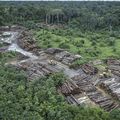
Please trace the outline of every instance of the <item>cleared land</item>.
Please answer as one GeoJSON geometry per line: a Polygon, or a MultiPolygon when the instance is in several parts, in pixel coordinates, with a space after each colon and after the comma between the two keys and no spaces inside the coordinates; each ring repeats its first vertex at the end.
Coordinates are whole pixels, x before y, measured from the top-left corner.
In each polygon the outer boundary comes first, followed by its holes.
{"type": "Polygon", "coordinates": [[[48,47],[59,48],[57,47],[61,48],[66,49],[71,52],[81,54],[79,55],[83,56],[84,60],[99,59],[103,59],[111,56],[120,57],[120,36],[118,31],[108,32],[82,32],[78,30],[60,29],[50,29],[46,30],[42,29],[41,30],[36,32],[36,37],[38,46],[42,48],[50,48],[48,47]]]}

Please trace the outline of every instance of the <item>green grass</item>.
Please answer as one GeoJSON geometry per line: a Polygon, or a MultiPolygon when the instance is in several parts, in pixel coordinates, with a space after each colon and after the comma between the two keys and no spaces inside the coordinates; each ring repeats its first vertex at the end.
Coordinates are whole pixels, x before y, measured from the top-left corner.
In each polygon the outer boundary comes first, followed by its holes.
{"type": "Polygon", "coordinates": [[[16,52],[8,52],[4,53],[0,53],[0,64],[3,64],[12,59],[16,58],[17,54],[16,52]]]}
{"type": "Polygon", "coordinates": [[[60,29],[50,30],[44,30],[42,29],[36,32],[36,36],[37,42],[39,47],[43,48],[47,48],[51,47],[55,48],[60,47],[60,44],[63,44],[63,48],[66,49],[67,47],[67,50],[74,53],[79,54],[85,59],[87,60],[96,59],[104,59],[111,56],[115,56],[120,57],[120,38],[118,35],[118,34],[113,36],[109,33],[111,32],[104,31],[106,32],[95,32],[97,33],[88,32],[84,33],[79,30],[60,29]],[[114,44],[114,45],[111,44],[115,43],[114,44]]]}

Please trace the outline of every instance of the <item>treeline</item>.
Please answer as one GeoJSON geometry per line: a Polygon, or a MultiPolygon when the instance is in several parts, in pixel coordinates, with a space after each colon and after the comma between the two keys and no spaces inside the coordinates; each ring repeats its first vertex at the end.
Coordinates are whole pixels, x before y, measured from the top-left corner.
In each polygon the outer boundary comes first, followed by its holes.
{"type": "Polygon", "coordinates": [[[93,30],[106,29],[110,30],[119,28],[120,26],[120,2],[83,2],[78,1],[74,2],[49,2],[45,1],[47,2],[0,2],[0,25],[11,24],[15,23],[19,24],[24,22],[27,24],[32,24],[38,22],[42,22],[48,24],[67,24],[71,26],[72,27],[77,27],[83,30],[93,30]]]}

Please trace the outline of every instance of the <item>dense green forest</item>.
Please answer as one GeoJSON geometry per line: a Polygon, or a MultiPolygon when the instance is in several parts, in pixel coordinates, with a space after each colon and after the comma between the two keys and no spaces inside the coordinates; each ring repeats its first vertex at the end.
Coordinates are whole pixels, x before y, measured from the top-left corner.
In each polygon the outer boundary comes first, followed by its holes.
{"type": "Polygon", "coordinates": [[[27,24],[31,24],[35,22],[42,22],[50,24],[57,24],[61,23],[63,24],[67,24],[73,27],[77,27],[81,29],[82,30],[92,30],[106,29],[110,30],[119,28],[120,24],[120,2],[29,2],[29,4],[26,2],[0,2],[0,25],[8,24],[12,23],[17,23],[19,24],[24,22],[27,24]]]}
{"type": "MultiPolygon", "coordinates": [[[[36,37],[37,47],[44,49],[52,47],[53,48],[60,48],[65,49],[73,53],[80,54],[83,58],[75,62],[72,67],[75,65],[81,64],[87,62],[91,60],[102,59],[102,60],[112,56],[116,58],[120,58],[120,2],[28,2],[0,2],[0,26],[11,25],[15,24],[27,27],[28,29],[32,29],[35,39],[36,37]]],[[[63,96],[57,92],[57,86],[61,84],[66,80],[66,76],[61,73],[53,74],[36,80],[28,81],[25,72],[14,67],[9,66],[9,67],[5,65],[6,62],[16,57],[16,53],[11,52],[9,53],[0,53],[0,119],[3,120],[120,120],[120,110],[116,110],[111,112],[107,112],[97,107],[93,108],[71,105],[68,104],[63,96]]]]}

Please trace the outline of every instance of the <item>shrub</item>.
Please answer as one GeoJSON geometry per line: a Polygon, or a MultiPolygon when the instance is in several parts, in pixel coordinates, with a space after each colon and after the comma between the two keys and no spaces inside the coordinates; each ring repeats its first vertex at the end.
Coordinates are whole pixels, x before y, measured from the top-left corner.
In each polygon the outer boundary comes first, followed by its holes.
{"type": "Polygon", "coordinates": [[[65,43],[60,43],[59,46],[60,48],[65,49],[70,49],[70,47],[67,43],[63,42],[65,43]]]}

